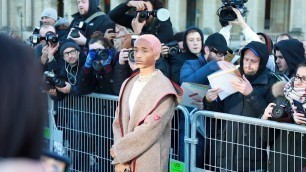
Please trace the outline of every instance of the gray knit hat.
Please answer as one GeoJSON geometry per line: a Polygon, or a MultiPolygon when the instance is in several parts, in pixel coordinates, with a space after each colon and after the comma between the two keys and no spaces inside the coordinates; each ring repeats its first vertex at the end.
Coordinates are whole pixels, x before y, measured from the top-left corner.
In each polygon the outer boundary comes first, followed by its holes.
{"type": "Polygon", "coordinates": [[[48,8],[44,10],[41,15],[41,19],[43,17],[49,17],[55,20],[56,22],[58,18],[57,11],[55,9],[51,8],[48,8]]]}

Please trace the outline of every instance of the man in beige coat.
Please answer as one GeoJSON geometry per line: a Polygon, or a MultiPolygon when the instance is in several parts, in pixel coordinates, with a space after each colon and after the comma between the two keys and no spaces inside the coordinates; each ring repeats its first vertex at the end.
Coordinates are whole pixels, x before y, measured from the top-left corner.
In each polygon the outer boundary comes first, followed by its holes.
{"type": "Polygon", "coordinates": [[[127,169],[133,172],[164,172],[168,171],[168,164],[171,139],[171,121],[174,114],[174,110],[182,96],[182,90],[179,86],[172,84],[168,78],[163,75],[161,71],[155,69],[155,62],[160,57],[161,47],[160,41],[154,35],[142,35],[136,40],[134,45],[135,53],[135,62],[140,72],[133,75],[124,82],[121,88],[119,99],[119,103],[115,114],[115,118],[113,123],[114,143],[110,151],[111,155],[114,159],[115,169],[116,172],[123,171],[127,169]]]}

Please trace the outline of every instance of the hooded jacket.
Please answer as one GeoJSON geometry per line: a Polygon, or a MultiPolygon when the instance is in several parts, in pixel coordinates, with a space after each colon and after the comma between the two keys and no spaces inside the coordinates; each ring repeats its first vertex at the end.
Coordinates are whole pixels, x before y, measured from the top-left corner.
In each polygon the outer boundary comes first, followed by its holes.
{"type": "Polygon", "coordinates": [[[303,45],[299,40],[295,39],[291,39],[287,40],[282,40],[275,44],[274,55],[278,49],[279,50],[283,56],[288,66],[288,76],[286,76],[290,78],[294,75],[296,68],[297,70],[297,66],[305,60],[304,54],[304,50],[303,45]]]}
{"type": "MultiPolygon", "coordinates": [[[[222,134],[216,137],[221,137],[221,140],[226,141],[226,143],[218,143],[216,157],[217,155],[217,166],[220,167],[235,171],[252,171],[262,169],[266,169],[267,165],[267,157],[264,149],[266,145],[261,140],[258,128],[252,125],[246,126],[241,123],[229,122],[215,127],[222,129],[222,134]],[[236,146],[240,144],[246,146],[236,146]]],[[[258,71],[254,76],[245,75],[253,87],[253,91],[247,96],[237,92],[227,97],[221,101],[207,102],[204,97],[204,106],[205,110],[215,111],[243,116],[258,118],[263,114],[265,109],[269,103],[274,101],[274,96],[272,95],[271,88],[276,81],[276,79],[265,66],[268,58],[268,50],[266,45],[262,43],[253,41],[246,45],[246,47],[241,51],[242,59],[240,65],[242,66],[244,54],[247,49],[252,49],[257,52],[260,58],[260,63],[258,71]]],[[[241,67],[239,71],[243,72],[241,67]]]]}
{"type": "MultiPolygon", "coordinates": [[[[115,27],[115,23],[111,20],[107,14],[105,14],[92,19],[86,26],[86,28],[84,32],[83,30],[83,34],[87,39],[87,40],[86,44],[87,46],[91,36],[95,31],[99,31],[103,33],[105,33],[106,30],[110,28],[114,28],[115,27]]],[[[79,11],[71,16],[74,18],[72,22],[71,23],[70,28],[71,28],[77,23],[81,23],[79,22],[84,21],[92,15],[96,13],[101,11],[99,7],[97,6],[99,5],[98,0],[89,0],[89,8],[87,14],[83,15],[80,15],[79,11]]]]}
{"type": "Polygon", "coordinates": [[[266,70],[266,66],[268,61],[269,55],[268,49],[267,45],[260,42],[252,41],[244,47],[241,51],[240,67],[239,69],[241,73],[241,74],[245,74],[243,70],[243,63],[244,55],[246,50],[250,49],[254,52],[258,53],[260,60],[259,66],[258,70],[255,75],[249,76],[250,75],[245,75],[247,79],[251,82],[251,81],[256,79],[256,78],[262,74],[262,72],[266,70]]]}
{"type": "Polygon", "coordinates": [[[184,53],[178,54],[174,56],[169,59],[170,71],[170,76],[171,80],[178,84],[180,84],[180,71],[182,67],[186,60],[196,60],[203,57],[205,65],[207,63],[202,52],[203,48],[203,43],[204,37],[202,31],[197,27],[189,27],[184,33],[183,40],[183,44],[185,51],[184,53]],[[195,54],[191,53],[190,49],[188,48],[186,39],[187,35],[193,30],[199,33],[201,37],[202,43],[202,48],[200,57],[197,57],[195,54]]]}

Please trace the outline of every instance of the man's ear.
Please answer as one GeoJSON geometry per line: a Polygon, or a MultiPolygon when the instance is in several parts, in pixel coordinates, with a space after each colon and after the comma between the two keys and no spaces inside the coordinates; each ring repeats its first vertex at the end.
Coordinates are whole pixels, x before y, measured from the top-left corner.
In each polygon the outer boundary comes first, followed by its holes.
{"type": "Polygon", "coordinates": [[[205,54],[209,54],[210,52],[209,47],[208,46],[204,46],[204,52],[205,54]]]}

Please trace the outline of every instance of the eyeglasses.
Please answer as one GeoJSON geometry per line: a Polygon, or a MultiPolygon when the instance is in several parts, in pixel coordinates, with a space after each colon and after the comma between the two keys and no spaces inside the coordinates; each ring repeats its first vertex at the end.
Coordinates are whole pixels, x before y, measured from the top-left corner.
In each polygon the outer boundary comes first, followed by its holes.
{"type": "Polygon", "coordinates": [[[72,50],[68,52],[63,53],[64,58],[65,57],[69,57],[69,55],[75,55],[77,51],[75,48],[74,50],[72,50]]]}
{"type": "Polygon", "coordinates": [[[306,84],[306,77],[301,77],[297,75],[294,77],[295,82],[296,81],[298,80],[304,84],[306,84]]]}
{"type": "Polygon", "coordinates": [[[222,57],[226,55],[222,52],[220,52],[216,50],[213,48],[209,48],[211,52],[214,52],[217,56],[218,57],[222,57]]]}

